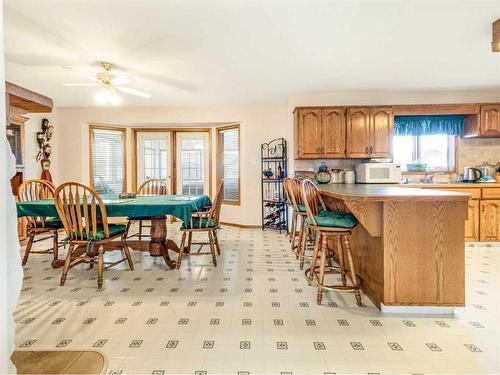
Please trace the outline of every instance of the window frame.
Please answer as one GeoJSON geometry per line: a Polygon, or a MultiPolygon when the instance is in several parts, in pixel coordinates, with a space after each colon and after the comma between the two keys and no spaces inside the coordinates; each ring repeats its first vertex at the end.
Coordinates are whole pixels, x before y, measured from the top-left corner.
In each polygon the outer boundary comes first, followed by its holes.
{"type": "Polygon", "coordinates": [[[93,152],[92,148],[94,137],[94,130],[102,130],[122,132],[123,136],[123,175],[122,192],[127,192],[127,128],[111,126],[102,125],[94,124],[89,124],[89,168],[90,186],[94,189],[93,163],[93,152]]]}
{"type": "Polygon", "coordinates": [[[240,206],[241,204],[241,193],[242,195],[241,186],[241,131],[240,124],[233,124],[216,128],[216,178],[217,187],[221,180],[221,164],[222,160],[221,155],[222,150],[221,148],[220,135],[221,131],[229,130],[233,129],[237,129],[238,133],[237,141],[238,147],[238,201],[226,201],[223,196],[222,200],[222,204],[240,206]]]}
{"type": "MultiPolygon", "coordinates": [[[[448,139],[448,143],[447,168],[445,169],[433,167],[426,172],[420,172],[402,171],[403,174],[415,174],[433,172],[441,172],[446,174],[449,173],[449,174],[456,173],[457,167],[457,149],[458,137],[456,136],[447,135],[448,139]]],[[[417,160],[421,159],[421,136],[412,136],[412,156],[413,160],[417,160]]],[[[394,138],[398,136],[394,135],[393,140],[394,142],[394,138]]]]}

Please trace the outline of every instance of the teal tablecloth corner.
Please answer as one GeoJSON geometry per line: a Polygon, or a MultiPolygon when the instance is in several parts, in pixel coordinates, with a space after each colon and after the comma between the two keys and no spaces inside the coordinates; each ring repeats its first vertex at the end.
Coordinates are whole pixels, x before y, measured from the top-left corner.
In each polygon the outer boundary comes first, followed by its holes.
{"type": "MultiPolygon", "coordinates": [[[[200,211],[206,206],[211,205],[210,198],[205,195],[197,196],[175,195],[147,196],[142,196],[138,195],[136,198],[119,201],[116,196],[102,195],[102,200],[112,200],[105,203],[106,211],[108,217],[127,217],[162,216],[169,215],[174,216],[184,222],[189,222],[192,212],[200,211]]],[[[39,217],[58,217],[57,211],[53,199],[27,202],[17,203],[17,213],[18,217],[30,216],[39,217]]]]}

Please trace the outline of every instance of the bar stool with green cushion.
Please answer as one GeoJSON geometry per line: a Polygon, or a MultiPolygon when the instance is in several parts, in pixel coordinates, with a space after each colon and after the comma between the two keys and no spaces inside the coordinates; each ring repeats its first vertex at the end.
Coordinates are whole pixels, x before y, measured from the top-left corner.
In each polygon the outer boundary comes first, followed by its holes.
{"type": "MultiPolygon", "coordinates": [[[[166,181],[159,178],[153,178],[151,179],[147,179],[141,184],[137,190],[139,195],[169,195],[169,190],[166,181]]],[[[148,235],[143,235],[143,228],[150,228],[150,225],[144,225],[144,221],[150,220],[150,217],[144,216],[139,216],[135,217],[129,217],[127,225],[127,233],[133,221],[139,221],[139,228],[138,233],[131,235],[127,234],[127,238],[138,237],[141,241],[143,237],[151,237],[148,235]]]]}
{"type": "Polygon", "coordinates": [[[216,252],[220,255],[220,247],[218,242],[217,233],[220,227],[219,219],[222,200],[223,182],[221,182],[217,188],[216,194],[209,210],[191,213],[191,218],[189,222],[184,222],[181,227],[182,236],[178,258],[176,262],[176,269],[180,268],[183,257],[187,255],[212,255],[212,259],[214,266],[217,266],[216,252]],[[207,233],[209,242],[192,242],[192,233],[203,232],[207,233]],[[200,245],[200,250],[203,245],[210,245],[210,252],[195,252],[191,251],[191,247],[194,243],[200,245]],[[187,250],[185,246],[186,236],[188,236],[187,250]]]}
{"type": "Polygon", "coordinates": [[[310,180],[304,180],[301,185],[301,191],[307,214],[307,222],[309,230],[314,232],[315,240],[315,244],[310,267],[306,274],[309,282],[316,282],[318,287],[317,298],[317,303],[321,304],[323,294],[323,290],[354,291],[357,305],[361,307],[360,281],[357,275],[351,251],[349,237],[352,233],[352,229],[359,223],[352,213],[323,210],[319,209],[325,205],[322,202],[321,196],[315,184],[310,180]],[[325,285],[325,274],[330,274],[332,273],[341,274],[342,285],[325,285]],[[329,252],[327,240],[331,238],[337,243],[333,253],[329,252]],[[333,260],[337,262],[338,266],[330,267],[327,271],[327,261],[333,260]],[[320,264],[317,268],[317,262],[320,258],[320,264]],[[348,278],[351,285],[346,284],[348,278]]]}
{"type": "Polygon", "coordinates": [[[92,188],[76,182],[69,182],[61,185],[55,190],[55,205],[59,216],[64,226],[68,239],[69,248],[67,253],[61,278],[60,285],[64,286],[69,269],[81,263],[89,263],[91,269],[96,261],[98,264],[98,289],[102,288],[104,271],[127,260],[130,271],[135,268],[126,241],[128,227],[126,225],[108,224],[106,208],[101,198],[92,188]],[[104,262],[104,252],[121,250],[123,258],[110,262],[104,262]],[[121,240],[121,249],[109,246],[113,240],[121,240]]]}
{"type": "MultiPolygon", "coordinates": [[[[44,217],[27,217],[27,230],[28,240],[22,262],[23,267],[26,264],[31,253],[44,254],[53,254],[54,262],[58,260],[58,250],[59,246],[58,239],[58,231],[64,228],[63,223],[58,218],[44,217]],[[33,243],[45,240],[52,237],[53,243],[51,248],[44,250],[32,250],[33,243]],[[37,237],[44,234],[49,235],[41,238],[37,237]]],[[[25,180],[19,187],[18,192],[18,198],[19,202],[23,202],[46,199],[54,199],[55,187],[51,182],[39,179],[25,180]]]]}
{"type": "Polygon", "coordinates": [[[305,207],[302,200],[302,196],[300,192],[300,180],[296,178],[292,178],[286,177],[284,180],[284,188],[289,201],[293,209],[291,228],[291,234],[290,238],[292,250],[298,259],[300,258],[300,269],[303,269],[305,254],[305,250],[307,239],[307,233],[306,221],[307,215],[305,207]],[[300,220],[300,225],[298,233],[298,241],[296,240],[297,234],[297,226],[300,220]]]}

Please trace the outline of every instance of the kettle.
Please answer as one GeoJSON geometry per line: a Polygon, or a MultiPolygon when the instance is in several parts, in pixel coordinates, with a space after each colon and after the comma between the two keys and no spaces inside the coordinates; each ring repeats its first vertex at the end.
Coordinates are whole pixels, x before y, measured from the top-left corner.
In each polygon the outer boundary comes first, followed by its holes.
{"type": "Polygon", "coordinates": [[[482,171],[476,168],[469,167],[465,167],[463,171],[463,182],[476,182],[483,177],[483,175],[482,171]]]}

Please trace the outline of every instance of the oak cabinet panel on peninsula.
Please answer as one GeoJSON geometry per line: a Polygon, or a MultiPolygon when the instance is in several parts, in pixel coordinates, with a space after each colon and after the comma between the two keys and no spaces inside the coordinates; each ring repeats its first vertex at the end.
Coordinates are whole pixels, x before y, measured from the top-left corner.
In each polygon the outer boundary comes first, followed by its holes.
{"type": "Polygon", "coordinates": [[[500,241],[500,200],[482,200],[480,203],[480,241],[500,241]]]}

